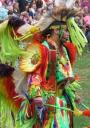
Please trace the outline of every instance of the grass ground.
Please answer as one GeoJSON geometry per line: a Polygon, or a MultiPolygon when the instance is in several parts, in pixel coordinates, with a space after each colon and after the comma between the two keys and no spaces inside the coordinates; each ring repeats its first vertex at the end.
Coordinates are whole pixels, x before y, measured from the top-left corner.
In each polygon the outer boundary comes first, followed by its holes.
{"type": "MultiPolygon", "coordinates": [[[[79,74],[80,78],[80,83],[82,88],[83,89],[79,91],[78,94],[81,95],[83,103],[86,104],[90,109],[90,52],[88,51],[89,52],[85,52],[82,57],[78,58],[75,68],[75,72],[79,74]]],[[[84,128],[86,126],[90,126],[90,118],[84,117],[75,117],[74,120],[74,128],[84,128]]]]}

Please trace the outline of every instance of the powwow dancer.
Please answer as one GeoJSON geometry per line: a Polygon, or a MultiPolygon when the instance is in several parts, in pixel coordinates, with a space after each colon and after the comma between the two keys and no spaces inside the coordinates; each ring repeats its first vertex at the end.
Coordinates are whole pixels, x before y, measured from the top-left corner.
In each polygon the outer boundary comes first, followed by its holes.
{"type": "Polygon", "coordinates": [[[41,19],[36,25],[32,26],[25,24],[22,20],[13,17],[9,20],[4,22],[0,25],[0,47],[1,45],[0,58],[1,62],[0,67],[0,94],[1,122],[1,126],[2,128],[6,127],[6,125],[10,128],[14,127],[17,128],[58,128],[68,128],[73,127],[72,115],[74,114],[79,115],[83,115],[90,116],[90,111],[88,110],[83,111],[79,111],[76,106],[75,100],[76,100],[75,92],[79,85],[75,78],[73,73],[71,64],[73,64],[76,55],[75,48],[80,56],[87,41],[83,33],[78,27],[73,18],[78,12],[71,8],[67,8],[66,4],[61,6],[62,7],[57,7],[49,13],[44,15],[41,19]],[[69,43],[64,46],[62,45],[61,41],[63,29],[63,24],[66,25],[70,34],[70,37],[73,43],[69,43]],[[24,47],[22,48],[20,42],[26,42],[24,47]],[[47,21],[43,21],[46,17],[47,21]],[[16,66],[16,62],[19,64],[16,66]],[[7,114],[9,116],[7,119],[7,114]],[[71,48],[73,49],[71,52],[71,48]]]}

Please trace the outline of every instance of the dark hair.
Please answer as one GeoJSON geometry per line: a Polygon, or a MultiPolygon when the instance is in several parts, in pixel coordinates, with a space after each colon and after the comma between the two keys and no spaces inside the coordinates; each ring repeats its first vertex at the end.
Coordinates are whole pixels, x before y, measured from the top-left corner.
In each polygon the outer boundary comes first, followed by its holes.
{"type": "Polygon", "coordinates": [[[38,0],[37,2],[36,0],[36,7],[38,8],[42,8],[43,4],[42,0],[38,0]]]}
{"type": "Polygon", "coordinates": [[[13,17],[13,16],[9,19],[8,24],[9,25],[14,28],[17,28],[25,24],[25,22],[18,17],[13,17]]]}
{"type": "Polygon", "coordinates": [[[63,25],[67,24],[63,21],[55,21],[51,23],[48,28],[45,29],[42,33],[43,36],[46,37],[48,36],[46,35],[52,35],[54,30],[53,27],[54,26],[58,26],[58,27],[62,25],[63,25]]]}
{"type": "Polygon", "coordinates": [[[52,35],[54,30],[49,28],[45,29],[42,33],[43,37],[46,38],[49,34],[51,36],[52,35]]]}

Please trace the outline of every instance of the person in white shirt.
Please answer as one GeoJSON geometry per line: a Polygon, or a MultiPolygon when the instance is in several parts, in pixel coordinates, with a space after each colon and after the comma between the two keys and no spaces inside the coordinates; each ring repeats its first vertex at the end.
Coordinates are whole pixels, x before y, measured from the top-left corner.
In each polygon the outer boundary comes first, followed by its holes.
{"type": "Polygon", "coordinates": [[[74,4],[76,0],[55,0],[55,6],[60,6],[60,4],[63,4],[67,6],[67,8],[71,8],[74,4]]]}

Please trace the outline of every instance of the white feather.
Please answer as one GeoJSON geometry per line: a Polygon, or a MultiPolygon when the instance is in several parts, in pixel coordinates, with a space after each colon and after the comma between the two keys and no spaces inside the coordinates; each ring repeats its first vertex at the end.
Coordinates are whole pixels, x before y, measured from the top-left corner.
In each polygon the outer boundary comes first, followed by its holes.
{"type": "Polygon", "coordinates": [[[23,96],[22,92],[24,91],[22,90],[27,91],[27,81],[26,74],[25,74],[18,69],[15,69],[14,74],[13,72],[13,77],[15,85],[15,91],[21,96],[23,96]]]}
{"type": "Polygon", "coordinates": [[[40,31],[42,31],[46,29],[54,20],[49,14],[48,11],[46,14],[41,17],[41,18],[35,26],[36,26],[40,28],[40,31]]]}

